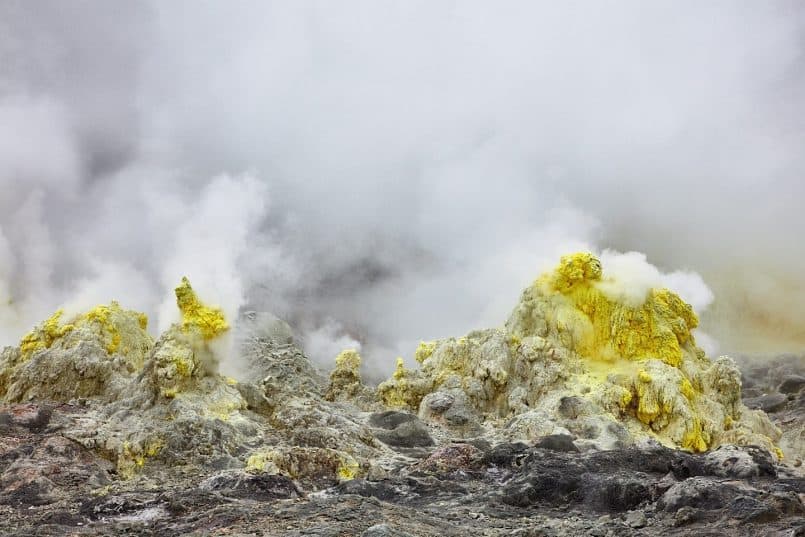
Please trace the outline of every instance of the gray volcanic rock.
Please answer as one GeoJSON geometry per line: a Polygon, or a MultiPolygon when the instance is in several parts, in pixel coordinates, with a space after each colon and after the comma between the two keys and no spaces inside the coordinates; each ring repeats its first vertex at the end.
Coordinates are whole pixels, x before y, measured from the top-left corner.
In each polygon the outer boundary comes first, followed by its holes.
{"type": "Polygon", "coordinates": [[[199,485],[200,489],[218,492],[225,496],[237,498],[248,498],[261,501],[294,498],[300,497],[302,493],[290,478],[281,475],[265,474],[255,474],[238,471],[231,471],[212,476],[204,481],[199,485]]]}
{"type": "Polygon", "coordinates": [[[394,529],[393,527],[384,523],[375,525],[369,528],[361,534],[361,537],[411,537],[411,534],[394,529]]]}
{"type": "Polygon", "coordinates": [[[776,412],[784,408],[788,402],[788,398],[786,395],[779,393],[772,393],[750,398],[746,398],[743,400],[745,405],[749,408],[762,410],[767,413],[771,413],[776,412]]]}
{"type": "MultiPolygon", "coordinates": [[[[324,486],[276,473],[240,469],[217,471],[205,466],[166,466],[148,462],[133,478],[123,481],[108,471],[114,466],[61,435],[91,414],[86,408],[63,406],[47,409],[31,405],[13,405],[0,410],[5,425],[0,450],[0,477],[12,485],[3,494],[1,534],[90,535],[132,534],[137,535],[235,534],[292,535],[387,535],[448,536],[482,535],[629,536],[712,534],[751,536],[771,534],[789,535],[805,523],[805,511],[801,499],[805,491],[805,481],[758,448],[726,447],[704,455],[693,455],[656,445],[609,451],[555,451],[512,442],[489,446],[464,442],[440,446],[422,461],[389,458],[384,478],[355,478],[324,486]]],[[[372,423],[395,427],[413,422],[411,415],[377,414],[372,423]]],[[[289,446],[287,453],[300,453],[289,446]]]]}
{"type": "Polygon", "coordinates": [[[799,467],[803,464],[805,457],[805,397],[800,382],[805,376],[805,356],[797,355],[781,355],[783,356],[758,358],[738,357],[742,372],[742,382],[747,388],[744,397],[748,404],[757,404],[758,398],[763,398],[765,394],[775,394],[778,389],[782,393],[774,395],[772,400],[774,411],[770,416],[783,433],[778,445],[788,454],[787,462],[799,467]]]}
{"type": "Polygon", "coordinates": [[[721,446],[715,450],[707,453],[703,457],[705,467],[710,474],[722,477],[747,478],[758,476],[776,476],[776,471],[774,467],[774,462],[767,451],[751,446],[739,448],[735,446],[721,446]]]}
{"type": "Polygon", "coordinates": [[[6,347],[0,351],[0,397],[7,402],[24,402],[29,400],[67,402],[75,399],[88,397],[115,400],[142,366],[153,345],[153,340],[146,332],[147,320],[143,314],[121,308],[115,301],[108,306],[98,306],[84,315],[75,316],[63,325],[59,325],[62,314],[61,310],[24,336],[19,347],[6,347]]]}
{"type": "MultiPolygon", "coordinates": [[[[564,426],[553,426],[538,409],[523,408],[515,418],[490,422],[476,411],[458,386],[448,381],[406,412],[384,408],[364,389],[352,360],[344,360],[341,374],[327,380],[295,344],[289,326],[269,314],[250,313],[235,338],[242,368],[236,381],[215,372],[215,347],[174,326],[146,349],[139,367],[123,368],[108,378],[92,373],[92,392],[69,403],[10,404],[0,407],[0,535],[130,535],[399,536],[533,535],[570,536],[794,535],[805,522],[805,482],[798,468],[782,463],[762,447],[723,445],[700,456],[647,442],[630,443],[615,416],[603,419],[585,398],[567,392],[551,401],[564,426]],[[594,448],[600,438],[619,449],[603,451],[594,448]],[[527,442],[516,431],[528,429],[527,442]]],[[[36,350],[23,362],[19,349],[7,350],[8,379],[38,358],[83,348],[79,341],[36,350]]],[[[95,330],[98,361],[132,365],[106,348],[114,340],[95,330]]],[[[790,393],[775,417],[796,416],[797,393],[790,393]]],[[[61,398],[71,395],[57,379],[44,385],[61,398]]],[[[789,367],[774,381],[773,389],[797,371],[789,367]]],[[[516,394],[506,405],[521,403],[531,395],[516,394]]]]}
{"type": "Polygon", "coordinates": [[[376,438],[389,446],[407,448],[432,446],[434,442],[427,428],[415,415],[396,411],[388,411],[380,413],[372,414],[369,419],[369,424],[377,428],[373,433],[376,438]]]}
{"type": "Polygon", "coordinates": [[[675,484],[667,491],[663,495],[658,502],[658,507],[669,512],[675,512],[684,507],[694,507],[698,509],[715,510],[729,504],[731,499],[737,497],[741,491],[735,486],[697,476],[675,484]]]}
{"type": "Polygon", "coordinates": [[[558,434],[554,435],[549,435],[542,438],[536,442],[535,447],[556,451],[569,452],[578,452],[579,450],[574,443],[574,438],[569,435],[558,434]]]}
{"type": "Polygon", "coordinates": [[[792,394],[801,392],[805,384],[805,376],[795,374],[784,377],[779,386],[778,391],[785,394],[792,394]]]}

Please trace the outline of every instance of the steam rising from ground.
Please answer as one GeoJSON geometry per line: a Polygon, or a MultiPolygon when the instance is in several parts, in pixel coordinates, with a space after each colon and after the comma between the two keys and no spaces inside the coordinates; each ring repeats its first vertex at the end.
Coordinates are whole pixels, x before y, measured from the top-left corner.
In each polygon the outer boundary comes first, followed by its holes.
{"type": "Polygon", "coordinates": [[[365,357],[385,371],[397,353],[409,354],[418,341],[500,323],[525,285],[563,253],[584,248],[646,252],[652,267],[641,254],[605,254],[604,268],[631,278],[635,285],[609,291],[637,296],[649,285],[668,284],[700,310],[716,299],[702,323],[731,351],[805,347],[805,305],[802,201],[805,197],[803,51],[805,16],[794,2],[541,3],[407,2],[306,3],[234,2],[216,6],[185,2],[121,3],[7,0],[0,5],[0,337],[7,344],[61,304],[73,310],[112,299],[149,313],[159,328],[173,320],[172,288],[185,273],[202,296],[233,313],[240,308],[272,310],[306,334],[315,359],[326,360],[341,343],[361,343],[365,357]]]}

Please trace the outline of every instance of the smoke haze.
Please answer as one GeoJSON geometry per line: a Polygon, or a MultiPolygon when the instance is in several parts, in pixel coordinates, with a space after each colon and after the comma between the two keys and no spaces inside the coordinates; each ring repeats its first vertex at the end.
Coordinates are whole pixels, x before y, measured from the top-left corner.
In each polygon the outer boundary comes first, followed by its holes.
{"type": "Polygon", "coordinates": [[[503,323],[523,287],[565,253],[583,248],[631,253],[605,253],[604,268],[635,278],[635,289],[665,282],[703,312],[703,327],[727,351],[768,352],[805,349],[805,222],[800,209],[805,197],[805,13],[796,2],[338,2],[137,2],[0,0],[0,343],[10,343],[60,305],[74,311],[113,299],[152,316],[152,329],[164,328],[176,315],[171,291],[185,273],[204,299],[219,303],[232,317],[241,308],[273,311],[300,331],[317,361],[330,361],[342,345],[360,345],[377,372],[391,370],[396,354],[410,355],[418,341],[503,323]]]}

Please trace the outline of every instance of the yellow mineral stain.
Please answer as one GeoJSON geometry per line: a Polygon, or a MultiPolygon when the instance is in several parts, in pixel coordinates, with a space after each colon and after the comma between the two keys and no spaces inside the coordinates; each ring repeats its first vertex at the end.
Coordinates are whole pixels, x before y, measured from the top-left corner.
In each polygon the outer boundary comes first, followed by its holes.
{"type": "Polygon", "coordinates": [[[262,451],[253,454],[248,457],[245,468],[246,471],[257,472],[264,472],[271,468],[276,468],[275,461],[277,454],[273,451],[262,451]]]}
{"type": "Polygon", "coordinates": [[[697,452],[705,452],[708,448],[709,440],[709,436],[703,431],[700,419],[698,418],[694,418],[688,423],[686,423],[686,431],[681,442],[680,447],[687,450],[697,452]]]}
{"type": "Polygon", "coordinates": [[[336,367],[339,370],[352,372],[358,375],[361,363],[361,358],[356,349],[345,349],[338,354],[335,359],[336,367]]]}
{"type": "Polygon", "coordinates": [[[397,357],[395,370],[392,377],[396,380],[401,380],[405,378],[407,371],[404,366],[404,361],[402,357],[397,357]]]}
{"type": "Polygon", "coordinates": [[[130,442],[126,441],[123,443],[121,452],[117,462],[117,471],[121,478],[126,479],[132,478],[145,464],[148,458],[158,455],[164,446],[164,442],[160,439],[151,439],[142,446],[133,446],[130,442]]]}
{"type": "MultiPolygon", "coordinates": [[[[516,383],[530,382],[529,373],[540,380],[540,360],[549,368],[563,368],[553,373],[557,388],[592,401],[637,434],[645,434],[669,446],[700,452],[729,440],[728,431],[738,439],[747,425],[724,398],[730,394],[714,393],[712,375],[722,374],[696,345],[692,333],[699,321],[691,306],[667,288],[629,289],[630,282],[607,275],[598,258],[588,251],[563,256],[555,268],[542,275],[522,293],[521,299],[501,332],[477,331],[466,337],[420,343],[413,356],[422,366],[420,371],[408,371],[399,358],[393,376],[378,387],[378,394],[386,406],[416,410],[423,397],[445,383],[458,379],[464,391],[482,411],[501,418],[514,409],[506,401],[516,383]]],[[[740,401],[740,386],[725,385],[723,389],[734,390],[733,397],[740,401]]],[[[773,444],[771,437],[752,433],[759,442],[773,444]]]]}
{"type": "Polygon", "coordinates": [[[682,360],[682,346],[693,339],[689,332],[698,325],[698,319],[690,306],[674,293],[666,289],[650,289],[644,304],[636,306],[611,300],[597,285],[603,279],[603,270],[600,262],[592,253],[576,253],[562,257],[559,264],[554,270],[540,277],[535,284],[550,292],[560,294],[570,301],[571,311],[557,311],[557,327],[569,331],[572,327],[578,336],[576,343],[577,351],[588,358],[597,359],[614,355],[629,360],[656,358],[677,368],[682,360]],[[582,313],[587,321],[583,327],[578,327],[578,312],[582,313]]]}
{"type": "Polygon", "coordinates": [[[337,474],[340,479],[345,480],[350,480],[354,479],[359,475],[360,469],[359,463],[352,457],[347,454],[342,454],[339,458],[339,463],[337,469],[337,474]]]}
{"type": "Polygon", "coordinates": [[[414,357],[417,362],[421,364],[428,358],[431,356],[436,346],[436,342],[433,341],[429,342],[421,341],[416,350],[414,357]]]}
{"type": "Polygon", "coordinates": [[[51,347],[55,340],[64,336],[75,328],[73,324],[60,325],[60,321],[65,311],[59,309],[39,326],[35,328],[21,339],[20,343],[21,361],[26,362],[36,352],[40,350],[44,350],[51,347]]]}
{"type": "MultiPolygon", "coordinates": [[[[80,327],[88,326],[99,335],[106,351],[110,355],[119,352],[125,354],[131,350],[127,347],[121,348],[121,343],[124,339],[120,327],[127,315],[137,315],[139,325],[143,332],[148,323],[145,314],[127,311],[122,309],[118,302],[113,301],[108,305],[98,305],[84,313],[73,317],[69,322],[62,324],[63,310],[59,309],[45,321],[23,337],[20,343],[21,357],[23,362],[28,360],[34,352],[50,348],[56,341],[80,327]]],[[[133,335],[129,334],[129,340],[133,335]]]]}
{"type": "Polygon", "coordinates": [[[221,309],[204,305],[198,298],[191,286],[187,277],[183,277],[181,283],[175,290],[178,306],[182,315],[182,330],[186,332],[196,332],[205,340],[211,340],[222,334],[230,328],[221,309]]]}
{"type": "Polygon", "coordinates": [[[696,391],[691,383],[687,378],[683,378],[680,382],[679,387],[680,392],[690,401],[693,401],[696,395],[696,391]]]}
{"type": "Polygon", "coordinates": [[[412,374],[409,370],[404,367],[404,362],[402,357],[398,357],[396,363],[396,368],[392,375],[393,382],[381,384],[378,392],[383,402],[387,407],[394,408],[418,408],[419,403],[424,395],[415,390],[410,378],[412,374]]]}
{"type": "Polygon", "coordinates": [[[670,290],[662,288],[649,290],[641,305],[613,299],[602,290],[601,285],[606,279],[604,269],[596,256],[588,252],[579,252],[562,257],[554,270],[543,275],[536,282],[541,295],[562,297],[565,301],[556,304],[555,321],[558,331],[572,334],[573,349],[586,360],[585,368],[591,377],[603,380],[613,374],[624,374],[633,379],[630,387],[623,389],[616,399],[618,406],[625,410],[632,408],[638,420],[648,426],[666,423],[675,417],[680,400],[672,396],[673,392],[681,394],[687,402],[685,415],[694,414],[685,421],[680,447],[693,451],[705,451],[710,441],[709,435],[703,431],[703,421],[694,404],[698,391],[680,368],[684,361],[698,356],[691,332],[699,323],[691,306],[670,290]],[[658,359],[679,371],[682,379],[675,382],[674,390],[669,391],[667,379],[654,379],[644,368],[627,366],[628,362],[637,365],[652,359],[658,359]]]}
{"type": "Polygon", "coordinates": [[[148,316],[144,313],[139,313],[138,316],[138,321],[139,325],[142,330],[146,330],[148,325],[148,316]]]}
{"type": "Polygon", "coordinates": [[[85,323],[97,323],[100,329],[102,337],[106,344],[106,351],[110,354],[114,354],[118,349],[121,339],[120,333],[112,318],[114,313],[121,313],[122,309],[117,302],[113,301],[109,306],[103,305],[99,305],[90,310],[75,321],[76,326],[85,323]]]}

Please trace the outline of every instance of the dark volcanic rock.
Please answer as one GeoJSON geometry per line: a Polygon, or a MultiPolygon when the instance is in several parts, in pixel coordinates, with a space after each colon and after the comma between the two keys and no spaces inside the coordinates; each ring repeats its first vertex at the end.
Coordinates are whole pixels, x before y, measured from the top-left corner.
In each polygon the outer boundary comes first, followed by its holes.
{"type": "Polygon", "coordinates": [[[442,447],[436,450],[424,460],[416,464],[416,468],[429,472],[444,472],[469,469],[475,461],[481,458],[482,453],[479,449],[470,444],[454,444],[442,447]]]}
{"type": "Polygon", "coordinates": [[[565,466],[552,469],[546,468],[536,474],[531,474],[520,479],[515,479],[501,491],[501,500],[505,503],[521,507],[542,503],[547,503],[555,505],[578,503],[600,511],[622,512],[632,509],[649,500],[651,496],[647,476],[641,474],[615,473],[604,475],[583,472],[583,466],[565,466]]]}
{"type": "Polygon", "coordinates": [[[383,501],[394,501],[404,495],[404,486],[389,480],[385,480],[374,482],[363,479],[354,479],[340,484],[332,489],[336,491],[340,494],[353,494],[365,497],[373,497],[383,501]]]}
{"type": "Polygon", "coordinates": [[[53,410],[50,406],[30,403],[26,404],[13,405],[0,407],[0,430],[7,430],[15,427],[28,430],[29,432],[36,433],[42,432],[49,423],[52,415],[53,410]]]}
{"type": "Polygon", "coordinates": [[[35,506],[49,504],[54,502],[56,498],[53,490],[56,486],[48,479],[41,476],[37,476],[29,478],[26,476],[20,479],[11,481],[4,479],[2,484],[3,488],[2,498],[0,498],[0,503],[15,506],[35,506]]]}
{"type": "Polygon", "coordinates": [[[215,475],[205,480],[199,487],[203,490],[215,491],[230,497],[263,501],[301,497],[301,493],[292,480],[286,476],[267,474],[252,474],[240,471],[234,471],[215,475]]]}
{"type": "Polygon", "coordinates": [[[110,482],[109,472],[110,464],[79,444],[58,434],[46,434],[52,415],[52,408],[27,404],[4,407],[3,413],[7,427],[0,438],[0,504],[22,507],[44,505],[56,502],[65,491],[73,491],[82,487],[105,485],[110,482]]]}
{"type": "Polygon", "coordinates": [[[785,394],[794,394],[800,392],[805,385],[805,376],[795,374],[787,376],[783,379],[778,388],[778,392],[785,394]]]}
{"type": "Polygon", "coordinates": [[[388,411],[381,413],[374,414],[370,417],[369,424],[379,429],[374,431],[374,436],[379,440],[389,446],[407,448],[432,446],[434,443],[426,425],[420,421],[418,417],[412,414],[394,411],[388,411]]]}
{"type": "Polygon", "coordinates": [[[81,503],[79,511],[81,515],[90,519],[99,519],[113,517],[141,511],[147,508],[155,506],[159,503],[157,497],[152,494],[135,493],[129,493],[105,495],[87,499],[81,503]]]}
{"type": "Polygon", "coordinates": [[[579,450],[572,441],[574,441],[574,437],[562,434],[556,434],[554,435],[549,435],[542,438],[535,444],[535,447],[554,451],[569,452],[578,452],[579,450]]]}
{"type": "Polygon", "coordinates": [[[663,494],[658,503],[659,508],[669,512],[675,512],[684,507],[694,507],[700,509],[719,509],[726,505],[730,504],[730,500],[740,494],[739,489],[732,485],[701,477],[694,477],[676,484],[663,494]]]}
{"type": "Polygon", "coordinates": [[[585,400],[577,396],[566,396],[561,398],[558,410],[559,414],[565,418],[576,419],[583,413],[584,409],[588,404],[585,400]]]}
{"type": "MultiPolygon", "coordinates": [[[[147,462],[134,476],[125,481],[100,454],[63,436],[73,420],[86,419],[80,407],[25,405],[0,407],[0,535],[240,535],[337,537],[342,535],[464,537],[468,535],[577,537],[720,536],[759,537],[765,535],[796,536],[805,523],[805,480],[760,448],[724,446],[700,456],[655,445],[605,451],[576,451],[572,436],[551,435],[532,445],[518,442],[489,445],[489,436],[459,441],[446,441],[434,449],[423,449],[433,441],[428,428],[414,414],[392,411],[370,415],[365,437],[374,446],[373,434],[392,443],[421,447],[385,449],[384,458],[371,460],[372,467],[346,468],[366,478],[338,479],[341,421],[334,427],[327,420],[293,421],[283,414],[282,398],[261,400],[260,392],[246,388],[250,408],[288,428],[285,445],[273,446],[289,476],[216,469],[243,464],[244,444],[226,444],[230,428],[244,426],[236,420],[214,420],[204,429],[175,423],[174,434],[163,438],[165,449],[194,449],[194,445],[222,445],[220,463],[199,465],[190,460],[162,456],[158,463],[147,462]],[[312,460],[314,469],[327,467],[326,480],[300,478],[312,460]]],[[[585,411],[568,398],[562,403],[565,414],[582,418],[585,411]]],[[[791,411],[790,403],[777,417],[791,411]]],[[[364,413],[359,427],[367,427],[364,413]]]]}
{"type": "Polygon", "coordinates": [[[768,413],[772,413],[781,410],[788,403],[788,398],[786,395],[778,393],[774,393],[750,398],[744,399],[744,404],[748,407],[754,409],[760,409],[768,413]]]}
{"type": "Polygon", "coordinates": [[[501,491],[501,500],[505,503],[520,507],[524,507],[540,503],[559,504],[571,502],[575,503],[583,501],[584,497],[581,491],[582,479],[582,468],[575,465],[573,467],[555,468],[546,467],[512,479],[501,491]]]}
{"type": "Polygon", "coordinates": [[[737,496],[729,505],[729,514],[733,517],[745,522],[767,522],[775,519],[779,517],[779,512],[771,506],[757,499],[750,496],[737,496]]]}
{"type": "Polygon", "coordinates": [[[718,479],[725,477],[740,479],[757,478],[773,479],[776,474],[771,456],[762,449],[754,447],[740,448],[726,447],[703,457],[661,447],[584,453],[560,452],[502,444],[489,451],[482,460],[489,464],[504,463],[520,458],[519,462],[508,467],[511,474],[496,496],[502,503],[518,507],[542,505],[567,506],[577,505],[600,512],[622,512],[638,508],[659,498],[658,507],[672,513],[686,506],[705,511],[721,511],[742,490],[733,485],[723,483],[718,479]]]}
{"type": "Polygon", "coordinates": [[[361,537],[411,537],[411,534],[406,532],[400,531],[385,523],[375,525],[369,528],[361,534],[361,537]]]}
{"type": "Polygon", "coordinates": [[[524,457],[528,449],[527,444],[520,442],[513,443],[502,443],[493,447],[484,454],[482,462],[486,465],[505,466],[511,466],[524,457]]]}
{"type": "MultiPolygon", "coordinates": [[[[349,535],[462,537],[468,535],[637,536],[730,535],[749,537],[764,535],[794,535],[805,519],[801,496],[805,489],[804,479],[782,473],[767,452],[758,448],[724,448],[699,456],[658,446],[607,451],[556,451],[519,443],[505,443],[490,447],[467,442],[446,444],[418,462],[403,456],[385,470],[386,479],[348,479],[319,493],[285,476],[230,470],[207,476],[197,471],[154,474],[154,480],[114,481],[90,488],[86,467],[94,464],[83,448],[55,434],[34,434],[21,429],[14,449],[3,452],[0,465],[10,477],[16,467],[25,469],[28,489],[18,487],[18,503],[3,507],[6,520],[0,523],[0,535],[153,535],[260,534],[268,536],[330,536],[349,535]],[[74,468],[45,473],[53,460],[74,468]]],[[[417,420],[397,412],[374,422],[392,428],[376,430],[390,432],[417,420]]]]}
{"type": "Polygon", "coordinates": [[[648,475],[637,473],[624,473],[606,476],[592,475],[583,475],[581,480],[585,503],[591,505],[600,510],[619,512],[631,510],[649,500],[651,496],[648,475]]]}
{"type": "Polygon", "coordinates": [[[703,474],[723,477],[742,478],[748,478],[756,476],[777,476],[772,455],[765,450],[754,446],[739,447],[726,445],[708,453],[703,457],[704,467],[703,474]]]}
{"type": "Polygon", "coordinates": [[[397,411],[386,411],[372,414],[369,419],[369,424],[374,427],[388,430],[392,430],[403,424],[413,422],[419,421],[418,417],[409,413],[397,411]]]}

